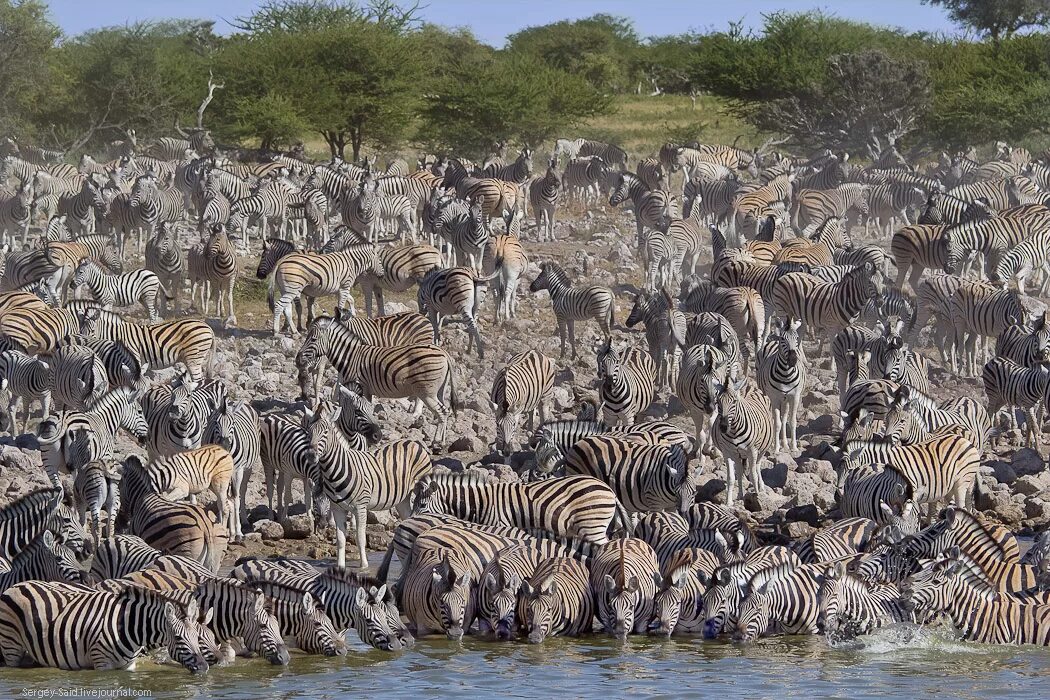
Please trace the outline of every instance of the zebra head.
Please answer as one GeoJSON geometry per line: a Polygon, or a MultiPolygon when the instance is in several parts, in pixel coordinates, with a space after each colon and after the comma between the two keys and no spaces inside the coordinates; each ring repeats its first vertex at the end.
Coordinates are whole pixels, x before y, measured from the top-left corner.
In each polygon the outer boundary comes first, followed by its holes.
{"type": "Polygon", "coordinates": [[[846,562],[839,561],[827,568],[818,588],[817,595],[818,609],[817,626],[824,634],[834,636],[849,623],[855,623],[859,621],[851,618],[860,611],[852,609],[850,605],[854,598],[847,589],[859,585],[863,587],[863,582],[847,573],[846,562]]]}
{"type": "Polygon", "coordinates": [[[606,610],[602,620],[606,632],[615,636],[621,641],[625,641],[635,625],[635,619],[636,609],[640,598],[641,586],[637,576],[627,576],[621,565],[619,573],[619,579],[608,574],[604,575],[603,584],[604,588],[603,593],[606,603],[606,610]]]}
{"type": "MultiPolygon", "coordinates": [[[[387,600],[389,590],[385,584],[378,587],[363,585],[357,588],[353,603],[353,626],[363,642],[383,651],[396,651],[401,649],[403,644],[391,623],[390,604],[387,600]]],[[[397,613],[398,627],[402,627],[399,613],[397,613]]]]}
{"type": "Polygon", "coordinates": [[[81,523],[78,513],[71,507],[62,503],[58,504],[49,521],[49,529],[54,535],[57,541],[80,556],[88,554],[87,546],[90,541],[85,526],[81,523]]]}
{"type": "Polygon", "coordinates": [[[968,593],[976,589],[978,600],[994,603],[1000,599],[999,593],[978,567],[956,547],[944,557],[929,561],[916,573],[908,577],[901,585],[901,605],[913,616],[913,621],[922,624],[930,623],[941,614],[951,609],[956,602],[969,599],[968,593]]]}
{"type": "Polygon", "coordinates": [[[908,535],[904,538],[904,545],[907,555],[915,559],[922,558],[927,559],[941,556],[952,548],[959,541],[960,537],[966,535],[967,530],[975,527],[983,530],[983,526],[972,516],[953,505],[949,505],[943,512],[939,520],[914,534],[908,535]]]}
{"type": "Polygon", "coordinates": [[[159,194],[157,182],[157,175],[152,172],[147,172],[137,177],[132,187],[129,203],[132,207],[140,207],[144,200],[158,198],[159,194]]]}
{"type": "Polygon", "coordinates": [[[83,285],[88,284],[96,279],[101,271],[99,269],[97,264],[91,258],[83,258],[75,269],[70,285],[70,289],[74,290],[83,285]]]}
{"type": "Polygon", "coordinates": [[[260,654],[273,665],[288,665],[290,658],[288,650],[284,642],[279,623],[274,614],[273,603],[265,595],[261,589],[254,589],[254,603],[252,609],[244,621],[244,642],[246,647],[260,654]]]}
{"type": "Polygon", "coordinates": [[[516,617],[517,593],[521,585],[521,578],[514,572],[505,571],[503,566],[499,564],[498,559],[493,569],[484,573],[480,585],[479,596],[486,601],[484,621],[495,634],[498,641],[508,641],[514,638],[517,626],[516,617]]]}
{"type": "Polygon", "coordinates": [[[756,573],[746,586],[739,608],[736,627],[733,636],[734,641],[747,643],[755,641],[769,630],[771,619],[769,593],[769,585],[779,575],[784,575],[777,567],[756,573]]]}
{"type": "Polygon", "coordinates": [[[542,643],[552,632],[555,620],[559,617],[561,604],[557,597],[559,593],[557,584],[554,575],[550,575],[539,581],[526,581],[521,584],[520,592],[525,602],[525,624],[528,631],[528,643],[533,644],[542,643]]]}
{"type": "Polygon", "coordinates": [[[671,445],[666,447],[666,452],[663,463],[673,489],[678,496],[678,506],[679,512],[686,512],[696,501],[697,492],[701,484],[702,467],[699,461],[691,468],[685,450],[679,445],[671,445]]]}
{"type": "Polygon", "coordinates": [[[683,599],[683,590],[689,571],[688,567],[680,567],[666,575],[654,572],[653,576],[657,592],[654,598],[653,614],[647,626],[648,634],[670,637],[677,626],[682,613],[683,599]]]}
{"type": "Polygon", "coordinates": [[[246,402],[240,402],[231,408],[228,400],[224,395],[214,416],[210,428],[209,440],[214,443],[231,452],[234,448],[234,442],[236,435],[236,427],[235,418],[237,413],[245,406],[246,402]]]}
{"type": "Polygon", "coordinates": [[[376,417],[373,402],[361,395],[360,388],[356,386],[352,387],[339,383],[336,387],[335,398],[341,410],[340,417],[340,425],[345,432],[363,434],[370,444],[381,441],[383,437],[382,429],[376,417]]]}
{"type": "Polygon", "coordinates": [[[305,633],[310,637],[306,645],[314,649],[319,649],[322,655],[329,657],[346,655],[346,645],[345,640],[336,629],[332,620],[326,612],[321,602],[308,592],[303,592],[299,604],[302,608],[299,612],[307,622],[305,633]]]}
{"type": "Polygon", "coordinates": [[[467,605],[471,595],[470,585],[471,581],[471,570],[460,554],[453,550],[443,550],[439,564],[434,566],[432,573],[433,591],[436,595],[443,629],[450,640],[460,640],[464,634],[467,605]]]}
{"type": "Polygon", "coordinates": [[[630,195],[633,183],[633,180],[629,173],[621,172],[617,174],[612,186],[609,201],[610,206],[617,206],[626,200],[630,195]]]}
{"type": "Polygon", "coordinates": [[[442,496],[439,481],[428,475],[420,479],[413,490],[412,499],[412,515],[444,514],[446,510],[442,496]]]}
{"type": "Polygon", "coordinates": [[[163,602],[163,632],[168,653],[171,659],[186,668],[194,675],[206,673],[209,668],[209,663],[201,652],[200,625],[198,618],[198,607],[194,600],[186,607],[170,602],[163,602]]]}
{"type": "Polygon", "coordinates": [[[734,565],[730,567],[721,567],[715,570],[708,582],[702,597],[703,605],[707,615],[703,627],[703,637],[710,639],[718,637],[724,630],[734,627],[736,623],[739,606],[743,591],[734,574],[734,570],[739,570],[742,566],[734,565]]]}

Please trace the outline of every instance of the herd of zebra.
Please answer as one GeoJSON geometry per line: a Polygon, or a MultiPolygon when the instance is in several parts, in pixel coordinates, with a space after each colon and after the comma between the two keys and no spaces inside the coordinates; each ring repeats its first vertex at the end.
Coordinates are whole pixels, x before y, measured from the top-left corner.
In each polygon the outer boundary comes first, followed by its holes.
{"type": "Polygon", "coordinates": [[[1050,286],[1050,166],[1001,142],[985,163],[972,151],[913,166],[892,147],[867,167],[827,150],[806,158],[712,144],[667,145],[631,170],[625,150],[596,141],[558,139],[541,175],[528,145],[511,158],[502,142],[483,163],[421,155],[414,172],[404,160],[310,163],[298,152],[247,163],[223,155],[205,130],[184,139],[163,138],[140,151],[133,133],[99,162],[85,154],[74,168],[57,154],[6,139],[0,169],[0,391],[10,444],[38,450],[49,485],[0,508],[0,655],[6,666],[124,669],[155,648],[195,673],[241,652],[287,664],[289,646],[326,655],[345,653],[347,629],[378,649],[397,650],[426,634],[490,634],[500,640],[590,633],[727,636],[746,641],[768,634],[862,634],[889,622],[949,619],[967,640],[1050,645],[1050,537],[1044,535],[1022,560],[1015,536],[977,511],[985,455],[1023,412],[1027,445],[1038,448],[1050,374],[1050,334],[1043,304],[1025,290],[1050,286]],[[594,395],[573,419],[548,420],[557,362],[540,350],[544,337],[506,357],[490,386],[497,461],[526,453],[518,481],[437,466],[473,355],[486,357],[478,311],[491,285],[495,335],[518,317],[519,282],[529,276],[529,293],[548,290],[563,361],[581,364],[575,324],[596,321],[594,395]],[[813,448],[813,425],[799,442],[799,410],[825,354],[837,374],[840,412],[830,451],[837,462],[836,506],[823,529],[790,544],[762,544],[739,507],[767,490],[760,467],[767,458],[813,448]],[[213,367],[222,341],[235,332],[234,290],[246,259],[268,284],[273,336],[303,337],[295,356],[300,396],[240,396],[213,367]],[[558,244],[582,245],[556,218],[606,206],[630,208],[636,225],[627,247],[642,269],[623,328],[616,325],[617,293],[557,263],[558,244]],[[251,472],[262,463],[268,510],[284,522],[299,480],[311,529],[335,528],[336,561],[323,569],[291,558],[244,559],[220,577],[229,543],[244,540],[251,472]],[[402,517],[376,575],[346,569],[346,532],[354,530],[358,565],[365,568],[368,513],[392,510],[402,517]],[[931,383],[933,361],[915,348],[932,323],[943,372],[982,377],[986,402],[964,395],[938,404],[931,383]],[[436,419],[431,439],[387,439],[376,400],[426,406],[436,419]],[[384,297],[414,290],[419,310],[385,314],[384,297]],[[441,337],[447,317],[463,318],[465,352],[441,337]],[[314,313],[319,297],[337,297],[333,315],[314,313]],[[725,475],[715,503],[707,499],[711,474],[725,475]],[[365,314],[354,309],[354,289],[365,296],[365,314]]]}

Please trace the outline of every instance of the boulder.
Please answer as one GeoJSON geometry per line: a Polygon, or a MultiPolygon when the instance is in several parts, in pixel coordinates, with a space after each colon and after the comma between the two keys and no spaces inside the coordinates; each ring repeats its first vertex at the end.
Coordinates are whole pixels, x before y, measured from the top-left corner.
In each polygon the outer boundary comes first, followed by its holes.
{"type": "Polygon", "coordinates": [[[815,527],[804,521],[788,522],[784,529],[785,534],[793,540],[798,540],[805,539],[811,536],[817,531],[815,527]]]}
{"type": "Polygon", "coordinates": [[[1027,496],[1046,492],[1050,491],[1050,472],[1043,471],[1036,474],[1028,474],[1019,477],[1012,483],[1012,489],[1015,493],[1019,493],[1027,496]]]}
{"type": "Polygon", "coordinates": [[[788,474],[789,468],[786,462],[777,460],[771,467],[761,470],[762,480],[768,486],[774,488],[780,488],[784,487],[788,480],[788,474]]]}
{"type": "Polygon", "coordinates": [[[1050,502],[1040,497],[1033,497],[1027,499],[1025,503],[1025,516],[1031,519],[1040,521],[1043,523],[1050,521],[1050,502]]]}
{"type": "Polygon", "coordinates": [[[477,449],[477,442],[474,437],[464,435],[457,438],[449,445],[448,452],[475,452],[477,449]]]}
{"type": "Polygon", "coordinates": [[[308,514],[299,514],[297,515],[291,515],[283,519],[280,524],[284,532],[284,538],[288,539],[301,540],[308,538],[313,533],[312,524],[312,520],[308,514]]]}
{"type": "Polygon", "coordinates": [[[259,521],[269,519],[273,514],[266,504],[259,504],[252,508],[248,513],[248,521],[251,523],[255,523],[259,521]]]}
{"type": "Polygon", "coordinates": [[[281,524],[268,519],[264,519],[258,521],[253,524],[254,531],[259,534],[265,540],[276,540],[283,539],[285,534],[284,529],[281,524]]]}
{"type": "Polygon", "coordinates": [[[1035,474],[1046,470],[1046,463],[1038,452],[1029,448],[1021,448],[1015,452],[1011,460],[1011,466],[1016,474],[1020,476],[1035,474]]]}
{"type": "Polygon", "coordinates": [[[367,525],[377,525],[386,528],[391,528],[396,525],[396,519],[390,511],[367,511],[367,525]]]}
{"type": "Polygon", "coordinates": [[[1014,470],[1011,465],[1003,461],[995,460],[988,463],[984,466],[990,469],[996,480],[1001,483],[1010,484],[1014,482],[1017,478],[1017,474],[1014,470]]]}
{"type": "Polygon", "coordinates": [[[753,491],[749,491],[745,494],[744,503],[744,507],[751,512],[772,512],[789,500],[788,497],[778,494],[768,489],[763,489],[761,494],[757,494],[753,491]]]}

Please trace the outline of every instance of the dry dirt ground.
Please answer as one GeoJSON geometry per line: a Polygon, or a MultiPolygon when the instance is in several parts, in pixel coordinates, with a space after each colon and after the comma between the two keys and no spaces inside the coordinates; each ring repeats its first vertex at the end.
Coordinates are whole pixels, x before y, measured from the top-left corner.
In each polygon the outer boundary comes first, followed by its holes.
{"type": "MultiPolygon", "coordinates": [[[[577,280],[611,287],[616,295],[614,338],[618,345],[646,346],[642,329],[623,327],[644,274],[634,254],[634,215],[603,205],[590,212],[559,212],[555,243],[537,243],[530,227],[523,234],[531,265],[519,287],[518,317],[500,325],[493,323],[494,301],[490,293],[481,306],[482,333],[488,348],[484,360],[466,352],[466,332],[461,322],[448,322],[440,340],[455,360],[455,378],[464,408],[449,423],[449,441],[433,447],[434,459],[454,469],[480,464],[510,480],[529,468],[532,455],[526,451],[504,456],[489,454],[495,431],[488,395],[495,372],[514,354],[531,347],[557,359],[559,350],[555,321],[547,293],[530,294],[528,288],[542,260],[556,260],[577,280]]],[[[746,499],[741,511],[767,540],[806,536],[835,514],[835,474],[825,445],[838,439],[832,416],[838,413],[838,395],[827,344],[806,343],[810,377],[799,415],[801,454],[774,454],[763,469],[766,493],[746,499]]],[[[299,390],[294,360],[300,341],[271,335],[264,285],[254,278],[259,246],[255,241],[252,255],[244,255],[238,290],[238,328],[228,329],[212,318],[219,339],[216,374],[229,383],[233,399],[248,398],[263,413],[294,407],[299,390]]],[[[1050,477],[1040,456],[1029,450],[1016,448],[1021,438],[1016,432],[1003,435],[1002,446],[985,455],[986,473],[978,508],[1022,535],[1041,530],[1050,522],[1050,500],[1044,500],[1050,477]]],[[[247,503],[252,524],[244,543],[230,546],[226,564],[245,554],[286,554],[321,559],[334,556],[332,531],[310,535],[304,526],[305,517],[293,517],[281,524],[269,519],[262,470],[257,467],[251,477],[247,503]]],[[[595,347],[601,337],[594,322],[578,324],[579,360],[556,360],[556,383],[548,418],[574,418],[580,398],[596,395],[595,347]]],[[[0,474],[0,503],[46,484],[32,436],[21,436],[16,444],[26,450],[5,446],[0,474]]],[[[984,399],[980,379],[958,378],[942,367],[927,330],[911,340],[934,364],[931,379],[939,400],[963,395],[984,399]]],[[[415,420],[396,402],[379,405],[388,438],[430,439],[433,423],[428,413],[415,420]]],[[[644,415],[650,419],[670,420],[692,435],[692,423],[679,402],[664,389],[644,415]]],[[[384,549],[395,521],[386,513],[369,515],[368,544],[370,552],[384,549]]],[[[724,500],[724,465],[709,465],[702,494],[718,503],[724,500]]],[[[387,313],[415,308],[414,294],[387,295],[387,313]]],[[[140,448],[121,438],[115,458],[140,448]]],[[[360,313],[364,306],[359,290],[354,299],[360,313]]],[[[353,562],[353,547],[348,547],[349,564],[353,562]]],[[[324,306],[330,310],[334,300],[326,298],[324,306]]],[[[888,239],[875,241],[888,249],[888,239]]],[[[858,243],[867,241],[854,230],[858,243]]],[[[527,439],[522,426],[518,439],[527,439]]]]}

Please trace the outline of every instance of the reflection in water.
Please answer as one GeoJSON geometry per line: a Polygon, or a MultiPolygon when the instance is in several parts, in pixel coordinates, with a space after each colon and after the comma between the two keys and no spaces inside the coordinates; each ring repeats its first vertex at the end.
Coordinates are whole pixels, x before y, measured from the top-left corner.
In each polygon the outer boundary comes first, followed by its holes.
{"type": "Polygon", "coordinates": [[[611,700],[627,696],[681,698],[765,697],[770,698],[819,697],[877,698],[889,696],[962,698],[1045,697],[1050,671],[1050,649],[982,646],[958,642],[948,633],[898,624],[861,640],[832,646],[818,637],[769,638],[748,646],[686,638],[667,640],[632,637],[624,644],[599,636],[578,640],[554,638],[539,646],[522,643],[499,644],[469,637],[458,643],[437,637],[419,640],[413,649],[394,655],[356,646],[344,659],[294,655],[286,670],[257,659],[239,659],[230,666],[215,668],[200,679],[180,669],[141,661],[136,671],[108,673],[0,669],[0,697],[20,697],[24,688],[89,687],[149,690],[154,698],[255,698],[431,697],[440,692],[445,698],[504,697],[578,697],[611,700]]]}

